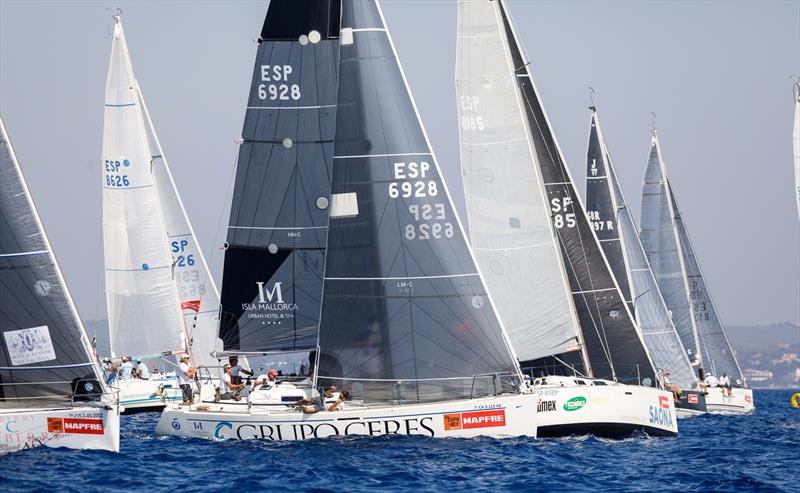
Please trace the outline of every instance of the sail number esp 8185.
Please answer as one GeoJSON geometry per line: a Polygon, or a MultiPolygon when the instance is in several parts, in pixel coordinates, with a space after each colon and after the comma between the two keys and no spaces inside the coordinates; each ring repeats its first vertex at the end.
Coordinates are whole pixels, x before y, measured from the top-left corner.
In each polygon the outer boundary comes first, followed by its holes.
{"type": "MultiPolygon", "coordinates": [[[[418,162],[393,162],[393,181],[389,183],[388,194],[390,199],[424,199],[432,197],[439,197],[439,184],[428,176],[431,168],[430,163],[424,161],[418,162]]],[[[453,224],[447,220],[446,209],[444,202],[425,203],[408,203],[408,211],[414,222],[403,225],[404,237],[408,240],[422,240],[452,238],[454,233],[453,224]]]]}

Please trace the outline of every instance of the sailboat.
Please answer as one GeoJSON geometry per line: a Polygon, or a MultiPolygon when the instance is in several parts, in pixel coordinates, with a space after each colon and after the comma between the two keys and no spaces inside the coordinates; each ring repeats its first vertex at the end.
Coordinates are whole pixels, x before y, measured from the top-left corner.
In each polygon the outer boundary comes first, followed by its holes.
{"type": "Polygon", "coordinates": [[[794,90],[795,107],[793,133],[793,150],[794,160],[795,182],[795,193],[798,211],[798,215],[800,218],[800,79],[794,83],[793,91],[794,90]]]}
{"type": "MultiPolygon", "coordinates": [[[[115,15],[112,48],[107,78],[102,161],[103,226],[106,291],[111,351],[114,357],[163,358],[164,365],[175,364],[167,356],[190,352],[194,365],[207,367],[201,376],[208,380],[218,363],[211,353],[219,349],[217,335],[219,296],[181,201],[132,67],[120,15],[115,15]]],[[[119,380],[122,404],[126,409],[163,408],[165,400],[181,398],[176,379],[161,375],[145,380],[119,380]]]]}
{"type": "Polygon", "coordinates": [[[750,413],[754,411],[752,390],[748,388],[714,305],[706,282],[703,276],[683,218],[669,180],[655,128],[653,129],[649,159],[643,184],[640,238],[677,332],[691,362],[701,380],[705,380],[706,373],[720,377],[727,374],[733,387],[731,397],[725,396],[722,387],[709,388],[706,398],[708,412],[750,413]]]}
{"type": "Polygon", "coordinates": [[[601,130],[596,108],[591,106],[590,131],[587,154],[586,209],[600,243],[608,260],[628,307],[635,317],[645,343],[662,380],[666,379],[667,384],[675,386],[676,411],[679,418],[704,413],[706,409],[705,397],[672,321],[638,235],[638,230],[624,196],[601,130]]]}
{"type": "MultiPolygon", "coordinates": [[[[256,178],[282,165],[291,176],[307,165],[312,171],[328,158],[331,164],[331,196],[295,193],[288,203],[274,196],[259,195],[274,211],[284,209],[286,215],[255,214],[252,225],[236,222],[255,241],[271,240],[276,247],[251,246],[252,258],[275,255],[276,261],[295,255],[296,247],[284,239],[327,232],[313,387],[334,385],[351,396],[344,410],[308,414],[295,412],[290,401],[282,408],[250,406],[246,411],[224,402],[166,407],[158,423],[157,434],[216,438],[297,440],[335,435],[420,435],[441,437],[536,435],[536,397],[525,389],[520,371],[471,253],[405,79],[379,5],[373,1],[272,0],[262,29],[248,106],[258,110],[257,117],[246,116],[241,160],[249,168],[243,176],[256,178]],[[315,208],[327,211],[328,221],[320,226],[315,208]],[[339,80],[334,101],[328,89],[339,80]]],[[[248,290],[258,311],[279,310],[286,301],[272,308],[284,285],[262,285],[260,281],[225,273],[222,290],[248,290]]],[[[239,350],[251,349],[242,334],[243,320],[239,320],[239,350]]],[[[247,268],[226,258],[226,270],[247,268]]],[[[246,221],[240,211],[232,210],[231,219],[246,221]]],[[[237,179],[236,188],[249,185],[237,179]]]]}
{"type": "Polygon", "coordinates": [[[0,358],[0,455],[20,450],[44,446],[119,451],[119,409],[114,397],[103,384],[90,344],[44,230],[10,141],[4,122],[0,119],[0,326],[2,332],[0,358]]]}
{"type": "Polygon", "coordinates": [[[673,435],[678,433],[672,394],[656,388],[656,372],[588,220],[545,113],[529,64],[519,42],[504,1],[460,0],[459,7],[456,83],[460,124],[461,159],[472,246],[522,367],[531,374],[539,398],[539,437],[589,433],[605,436],[623,436],[639,430],[658,435],[673,435]]]}

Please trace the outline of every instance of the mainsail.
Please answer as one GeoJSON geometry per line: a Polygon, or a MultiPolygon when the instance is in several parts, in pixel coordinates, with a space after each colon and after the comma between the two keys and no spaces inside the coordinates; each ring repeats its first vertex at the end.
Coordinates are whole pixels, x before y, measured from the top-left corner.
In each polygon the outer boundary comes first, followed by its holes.
{"type": "Polygon", "coordinates": [[[459,2],[458,98],[461,121],[462,156],[471,230],[483,270],[489,273],[490,290],[501,300],[518,298],[520,289],[529,296],[516,306],[499,300],[500,315],[511,320],[513,345],[519,353],[535,357],[544,352],[556,357],[526,361],[525,366],[550,366],[554,361],[571,366],[588,375],[630,381],[655,377],[655,372],[636,326],[583,208],[546,116],[527,61],[502,1],[464,0],[459,2]],[[517,258],[503,266],[498,258],[506,253],[517,258]],[[503,251],[503,245],[522,248],[518,251],[503,251]],[[536,348],[540,336],[545,347],[536,348]],[[513,310],[525,310],[525,315],[516,314],[513,310]],[[536,286],[540,280],[548,287],[536,286]],[[528,267],[521,262],[536,262],[528,267]]]}
{"type": "Polygon", "coordinates": [[[651,142],[651,150],[643,188],[640,237],[653,271],[684,347],[693,365],[709,371],[718,376],[725,373],[739,384],[744,384],[742,373],[718,316],[700,268],[686,227],[669,181],[657,136],[654,129],[651,142]]]}
{"type": "Polygon", "coordinates": [[[227,352],[272,352],[309,350],[317,347],[330,200],[330,182],[333,163],[339,48],[340,0],[273,0],[270,4],[259,40],[238,160],[225,253],[220,334],[227,352]]]}
{"type": "Polygon", "coordinates": [[[519,368],[474,260],[418,114],[379,7],[374,1],[342,1],[340,64],[328,244],[319,337],[318,379],[347,386],[356,397],[366,402],[408,403],[437,401],[512,391],[513,379],[519,379],[519,368]]]}
{"type": "Polygon", "coordinates": [[[795,107],[794,115],[793,138],[794,171],[795,173],[795,193],[797,204],[799,218],[800,216],[800,79],[794,85],[795,107]]]}
{"type": "Polygon", "coordinates": [[[209,354],[215,349],[216,321],[218,309],[218,295],[179,197],[132,68],[120,17],[116,16],[106,92],[103,150],[103,223],[107,302],[112,353],[117,356],[128,355],[151,357],[167,351],[191,350],[196,363],[212,365],[216,362],[209,354]]]}
{"type": "Polygon", "coordinates": [[[0,328],[2,332],[0,358],[0,408],[26,408],[59,401],[70,402],[78,382],[90,380],[96,385],[99,379],[97,366],[85,332],[41,223],[12,147],[4,123],[0,118],[0,328]]]}
{"type": "Polygon", "coordinates": [[[670,380],[684,388],[695,387],[696,380],[689,361],[671,319],[639,238],[638,231],[623,194],[601,130],[596,110],[592,108],[587,160],[586,208],[594,228],[620,286],[626,286],[626,299],[635,317],[652,359],[657,368],[670,372],[670,380]]]}

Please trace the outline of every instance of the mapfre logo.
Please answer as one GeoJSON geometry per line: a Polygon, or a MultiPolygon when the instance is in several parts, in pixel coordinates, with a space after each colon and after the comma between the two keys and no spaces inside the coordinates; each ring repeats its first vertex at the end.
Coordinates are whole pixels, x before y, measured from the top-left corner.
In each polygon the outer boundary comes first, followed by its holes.
{"type": "Polygon", "coordinates": [[[498,410],[470,412],[457,414],[446,414],[443,416],[444,422],[444,427],[446,431],[450,430],[471,429],[475,428],[498,427],[506,425],[505,414],[505,410],[500,409],[498,410]]]}
{"type": "Polygon", "coordinates": [[[699,398],[697,394],[688,394],[687,399],[688,403],[693,404],[698,404],[699,402],[699,398]]]}
{"type": "Polygon", "coordinates": [[[82,434],[98,434],[102,435],[104,432],[103,419],[88,419],[66,418],[57,418],[47,417],[48,432],[55,433],[82,434]]]}
{"type": "Polygon", "coordinates": [[[256,282],[258,287],[259,295],[259,302],[264,303],[273,302],[273,297],[276,303],[284,303],[283,299],[282,286],[281,288],[282,282],[276,282],[273,286],[272,290],[265,289],[265,282],[256,282]]]}
{"type": "Polygon", "coordinates": [[[666,396],[661,395],[663,396],[659,396],[659,403],[660,407],[665,409],[669,409],[669,398],[670,397],[666,396]]]}

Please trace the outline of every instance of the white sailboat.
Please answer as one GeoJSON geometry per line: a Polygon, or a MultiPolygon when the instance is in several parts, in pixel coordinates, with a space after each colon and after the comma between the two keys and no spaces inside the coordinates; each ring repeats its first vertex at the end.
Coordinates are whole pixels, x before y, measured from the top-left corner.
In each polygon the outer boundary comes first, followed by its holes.
{"type": "Polygon", "coordinates": [[[0,118],[0,333],[0,419],[0,455],[19,450],[44,446],[119,451],[119,408],[115,398],[102,383],[95,357],[40,220],[10,141],[4,122],[0,118]]]}
{"type": "Polygon", "coordinates": [[[539,437],[589,433],[605,436],[623,436],[642,429],[652,434],[671,435],[678,433],[672,394],[656,387],[656,373],[580,201],[536,89],[530,65],[519,42],[504,1],[459,0],[456,82],[460,127],[462,173],[466,195],[472,246],[521,364],[534,376],[533,384],[539,396],[539,437]]]}
{"type": "Polygon", "coordinates": [[[749,413],[754,411],[753,395],[746,382],[717,312],[691,243],[685,221],[682,216],[669,180],[655,128],[652,132],[650,153],[643,187],[640,238],[677,332],[693,366],[697,369],[700,379],[705,379],[706,372],[719,378],[725,375],[730,379],[733,388],[729,397],[721,387],[709,388],[706,397],[708,412],[749,413]]]}
{"type": "MultiPolygon", "coordinates": [[[[132,67],[120,16],[116,14],[106,89],[104,133],[102,157],[103,225],[107,304],[112,355],[117,357],[160,358],[165,355],[190,352],[194,364],[212,368],[219,364],[210,354],[220,348],[217,338],[219,296],[179,196],[132,67]]],[[[165,400],[181,398],[175,377],[155,376],[148,380],[118,380],[122,405],[127,409],[161,408],[165,400]]],[[[206,371],[203,376],[210,378],[210,372],[206,371]]]]}
{"type": "Polygon", "coordinates": [[[706,409],[705,396],[673,323],[638,235],[638,230],[624,196],[601,129],[596,108],[592,105],[591,110],[589,139],[587,155],[586,208],[602,247],[617,280],[624,298],[635,318],[649,352],[662,378],[675,390],[676,410],[679,417],[686,417],[704,413],[706,409]]]}
{"type": "Polygon", "coordinates": [[[159,434],[213,438],[296,440],[337,435],[515,436],[536,434],[536,397],[524,389],[522,375],[476,266],[420,120],[378,4],[370,0],[272,0],[261,35],[237,170],[223,285],[223,341],[226,348],[248,354],[271,351],[277,345],[289,350],[315,346],[313,387],[334,385],[351,393],[345,409],[307,414],[294,411],[291,398],[281,406],[225,401],[166,407],[156,429],[159,434]],[[258,280],[246,266],[248,261],[264,267],[258,280]],[[312,258],[324,254],[324,274],[317,270],[312,258]],[[285,194],[274,194],[266,183],[286,188],[285,194]],[[318,326],[318,337],[309,339],[308,327],[318,326]],[[330,178],[316,173],[330,166],[330,178]],[[257,196],[241,192],[255,186],[257,196]]]}

